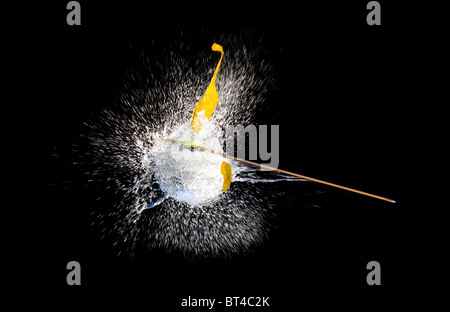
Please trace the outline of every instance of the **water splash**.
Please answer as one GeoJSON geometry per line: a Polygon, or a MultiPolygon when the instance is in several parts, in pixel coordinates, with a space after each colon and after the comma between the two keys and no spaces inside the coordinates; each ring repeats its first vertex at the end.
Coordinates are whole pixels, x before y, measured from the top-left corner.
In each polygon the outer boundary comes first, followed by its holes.
{"type": "Polygon", "coordinates": [[[273,68],[265,59],[259,44],[244,38],[222,36],[216,40],[228,49],[215,85],[221,97],[211,120],[204,120],[204,130],[197,134],[193,132],[189,121],[195,104],[204,93],[217,59],[185,42],[169,45],[159,60],[153,58],[151,52],[138,49],[136,66],[132,66],[125,78],[123,88],[105,109],[94,119],[87,123],[86,138],[90,146],[84,155],[84,161],[94,167],[87,174],[94,185],[100,185],[118,198],[115,205],[107,211],[96,212],[97,224],[104,225],[102,232],[113,237],[131,251],[139,244],[152,248],[181,251],[187,255],[204,256],[222,256],[249,251],[263,241],[270,229],[271,201],[278,196],[257,182],[300,181],[277,173],[262,173],[252,168],[232,162],[233,170],[232,184],[228,192],[222,192],[223,179],[220,170],[221,157],[210,153],[181,149],[176,144],[160,141],[154,137],[189,139],[219,151],[222,151],[221,133],[226,125],[256,123],[255,114],[265,107],[265,95],[274,85],[273,68]]]}

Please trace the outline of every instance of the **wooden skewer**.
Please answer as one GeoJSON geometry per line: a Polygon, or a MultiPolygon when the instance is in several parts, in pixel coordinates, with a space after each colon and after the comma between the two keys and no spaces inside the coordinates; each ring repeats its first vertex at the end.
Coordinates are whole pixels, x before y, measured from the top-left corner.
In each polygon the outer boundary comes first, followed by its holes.
{"type": "MultiPolygon", "coordinates": [[[[190,148],[194,148],[196,150],[205,151],[221,156],[221,157],[237,161],[259,167],[300,178],[310,181],[330,186],[359,194],[370,197],[389,202],[396,203],[395,200],[384,197],[366,192],[347,187],[333,183],[302,175],[288,171],[272,167],[247,160],[228,155],[224,153],[216,151],[210,148],[200,146],[196,146],[191,144],[190,148]]],[[[169,139],[153,137],[154,138],[159,139],[163,141],[185,145],[187,143],[178,141],[173,139],[169,139]]]]}

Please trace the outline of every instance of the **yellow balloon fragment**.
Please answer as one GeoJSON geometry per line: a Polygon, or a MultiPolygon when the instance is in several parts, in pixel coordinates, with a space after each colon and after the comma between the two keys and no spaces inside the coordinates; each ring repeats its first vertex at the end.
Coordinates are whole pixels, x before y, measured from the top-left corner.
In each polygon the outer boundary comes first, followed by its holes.
{"type": "MultiPolygon", "coordinates": [[[[209,119],[212,115],[219,100],[219,96],[215,86],[215,82],[221,63],[224,54],[223,47],[215,42],[211,47],[212,51],[220,52],[221,56],[219,61],[217,65],[212,79],[204,95],[197,104],[194,108],[193,115],[191,121],[191,125],[193,130],[197,133],[204,127],[198,115],[203,112],[203,116],[209,119]]],[[[221,167],[221,173],[223,176],[223,191],[225,192],[229,189],[231,182],[232,174],[231,169],[231,165],[223,160],[221,167]]]]}
{"type": "Polygon", "coordinates": [[[223,53],[224,53],[223,48],[222,46],[216,43],[215,42],[212,46],[212,51],[217,51],[223,53]]]}
{"type": "Polygon", "coordinates": [[[222,59],[224,54],[223,47],[215,43],[211,46],[213,51],[221,52],[221,56],[215,71],[212,79],[204,95],[197,104],[194,108],[193,115],[191,121],[191,125],[194,131],[197,133],[202,129],[203,125],[198,116],[199,112],[204,112],[204,116],[208,119],[212,116],[219,99],[219,96],[215,86],[215,80],[221,64],[222,59]]]}
{"type": "Polygon", "coordinates": [[[229,188],[230,187],[232,174],[231,169],[231,165],[228,163],[224,161],[223,160],[221,167],[221,172],[222,174],[224,179],[223,184],[223,191],[226,192],[229,188]]]}

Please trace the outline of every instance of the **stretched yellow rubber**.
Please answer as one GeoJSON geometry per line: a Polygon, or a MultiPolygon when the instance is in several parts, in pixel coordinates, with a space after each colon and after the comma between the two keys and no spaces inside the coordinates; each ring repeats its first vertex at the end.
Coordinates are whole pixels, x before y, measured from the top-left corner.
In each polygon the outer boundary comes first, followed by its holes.
{"type": "Polygon", "coordinates": [[[215,86],[215,82],[217,74],[219,70],[224,53],[221,45],[214,43],[211,50],[221,52],[221,56],[219,61],[217,65],[212,79],[204,95],[197,104],[194,108],[193,115],[191,119],[191,125],[194,131],[197,133],[202,129],[203,125],[198,116],[199,113],[204,111],[204,115],[208,120],[212,115],[219,100],[219,96],[215,86]]]}
{"type": "MultiPolygon", "coordinates": [[[[204,127],[198,115],[199,113],[203,112],[203,114],[208,120],[211,117],[219,100],[219,96],[215,86],[215,82],[217,74],[219,70],[224,53],[223,47],[216,43],[211,46],[212,51],[216,51],[221,53],[220,59],[217,65],[212,79],[204,95],[197,104],[194,108],[193,114],[191,120],[191,125],[194,131],[197,133],[204,127]]],[[[231,169],[231,165],[223,160],[221,167],[221,173],[223,176],[223,191],[225,192],[229,189],[231,182],[232,174],[231,169]]]]}

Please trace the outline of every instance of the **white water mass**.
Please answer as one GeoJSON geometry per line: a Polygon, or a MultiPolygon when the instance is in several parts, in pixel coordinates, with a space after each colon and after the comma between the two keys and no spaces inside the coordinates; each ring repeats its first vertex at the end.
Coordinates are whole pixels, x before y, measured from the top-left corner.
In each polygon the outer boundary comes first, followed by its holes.
{"type": "Polygon", "coordinates": [[[109,102],[107,106],[86,124],[85,138],[89,147],[80,161],[90,166],[86,173],[90,186],[98,188],[99,201],[103,196],[114,199],[114,204],[93,212],[94,221],[104,237],[111,237],[115,244],[132,253],[137,245],[149,248],[162,248],[167,251],[176,250],[190,256],[223,256],[250,251],[264,240],[270,228],[271,203],[279,194],[263,182],[300,180],[270,172],[261,172],[255,168],[227,160],[210,152],[185,147],[191,144],[223,152],[222,133],[227,125],[242,125],[257,124],[256,113],[266,108],[265,97],[268,91],[273,89],[274,81],[273,68],[264,56],[264,51],[257,42],[253,43],[243,38],[220,36],[214,39],[224,46],[225,53],[216,81],[216,86],[220,99],[210,120],[203,119],[203,129],[198,134],[193,131],[190,121],[194,107],[203,95],[211,79],[218,57],[210,51],[211,40],[206,49],[200,49],[180,38],[175,38],[164,53],[152,54],[152,47],[131,48],[136,54],[135,64],[129,68],[124,77],[123,86],[109,102]],[[224,193],[221,165],[224,160],[232,165],[232,179],[230,188],[224,193]],[[184,144],[176,144],[161,139],[170,139],[184,144]]]}
{"type": "MultiPolygon", "coordinates": [[[[204,151],[187,149],[181,145],[170,142],[156,140],[154,145],[147,156],[146,162],[154,170],[156,179],[159,183],[161,189],[167,196],[186,203],[190,205],[196,205],[200,206],[205,203],[216,199],[223,193],[222,189],[223,179],[221,172],[221,164],[225,159],[217,155],[204,151]]],[[[198,133],[194,132],[189,121],[184,123],[167,138],[172,139],[186,139],[197,144],[211,148],[217,151],[222,151],[222,146],[218,139],[220,134],[219,129],[214,123],[203,120],[204,129],[198,133]]]]}

